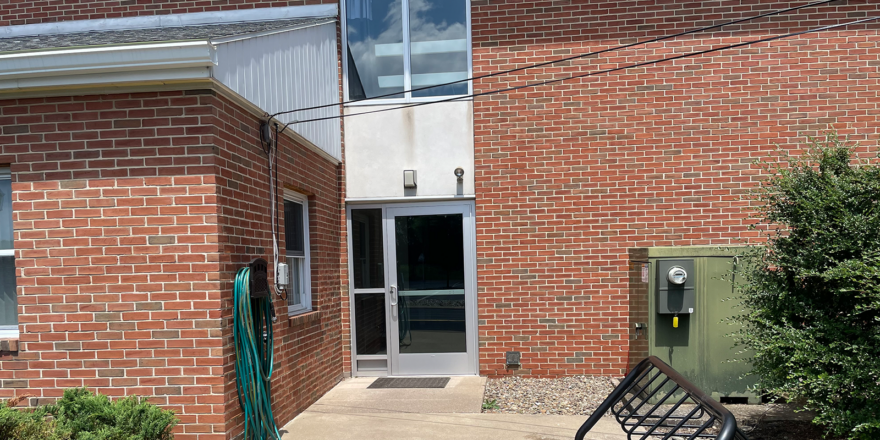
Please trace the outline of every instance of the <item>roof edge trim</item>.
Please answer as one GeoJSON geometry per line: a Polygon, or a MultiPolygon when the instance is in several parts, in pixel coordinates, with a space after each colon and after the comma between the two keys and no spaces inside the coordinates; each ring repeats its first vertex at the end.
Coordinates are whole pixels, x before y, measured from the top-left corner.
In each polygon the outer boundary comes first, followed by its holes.
{"type": "Polygon", "coordinates": [[[338,13],[338,4],[325,4],[321,5],[296,6],[275,8],[262,8],[162,15],[68,21],[0,27],[0,38],[46,35],[98,31],[141,29],[204,25],[302,18],[336,17],[338,13]]]}
{"type": "Polygon", "coordinates": [[[336,18],[328,18],[328,19],[312,23],[281,28],[266,31],[254,32],[246,34],[235,35],[226,37],[222,37],[210,40],[212,44],[217,45],[254,38],[262,37],[276,34],[294,31],[330,24],[336,24],[336,18]]]}

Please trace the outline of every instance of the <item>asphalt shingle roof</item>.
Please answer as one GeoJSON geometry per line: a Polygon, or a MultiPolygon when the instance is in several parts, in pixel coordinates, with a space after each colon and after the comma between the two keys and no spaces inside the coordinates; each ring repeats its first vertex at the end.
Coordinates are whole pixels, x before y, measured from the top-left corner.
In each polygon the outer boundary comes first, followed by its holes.
{"type": "Polygon", "coordinates": [[[203,25],[125,30],[97,31],[4,38],[0,38],[0,52],[28,51],[33,50],[108,45],[115,44],[158,42],[194,40],[202,40],[234,36],[298,26],[305,26],[327,20],[323,18],[300,18],[283,20],[203,25]]]}

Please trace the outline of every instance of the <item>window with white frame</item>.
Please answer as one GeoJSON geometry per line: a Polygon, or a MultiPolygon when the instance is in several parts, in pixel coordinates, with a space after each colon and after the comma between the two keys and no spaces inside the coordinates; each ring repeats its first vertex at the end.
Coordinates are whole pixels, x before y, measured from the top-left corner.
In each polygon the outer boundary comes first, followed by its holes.
{"type": "Polygon", "coordinates": [[[0,167],[0,339],[14,339],[18,337],[18,314],[16,292],[15,265],[13,240],[12,207],[11,175],[8,167],[0,167]]]}
{"type": "Polygon", "coordinates": [[[285,191],[284,200],[284,228],[286,257],[290,273],[288,291],[288,314],[295,314],[312,310],[311,297],[309,241],[308,203],[306,196],[290,191],[285,191]]]}
{"type": "Polygon", "coordinates": [[[389,99],[427,98],[441,96],[466,95],[469,91],[468,82],[430,88],[410,93],[406,91],[470,78],[470,63],[469,0],[345,0],[345,11],[347,58],[347,86],[349,99],[363,99],[400,92],[389,99]]]}

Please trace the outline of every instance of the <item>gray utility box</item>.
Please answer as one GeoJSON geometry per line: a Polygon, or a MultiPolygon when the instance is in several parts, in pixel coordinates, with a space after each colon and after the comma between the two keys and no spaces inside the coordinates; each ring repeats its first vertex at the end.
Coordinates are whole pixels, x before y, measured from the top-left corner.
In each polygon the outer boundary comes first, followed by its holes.
{"type": "Polygon", "coordinates": [[[657,304],[657,314],[694,314],[695,302],[695,280],[694,259],[671,259],[669,260],[657,260],[656,280],[657,304]],[[674,270],[680,276],[682,269],[687,274],[683,284],[677,284],[671,280],[670,272],[674,270]]]}

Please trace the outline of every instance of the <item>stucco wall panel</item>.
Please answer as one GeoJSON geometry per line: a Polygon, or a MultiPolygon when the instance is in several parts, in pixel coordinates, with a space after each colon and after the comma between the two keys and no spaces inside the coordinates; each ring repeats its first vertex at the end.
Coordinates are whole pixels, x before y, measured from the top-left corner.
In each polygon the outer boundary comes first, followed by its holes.
{"type": "MultiPolygon", "coordinates": [[[[347,197],[351,199],[372,198],[452,196],[474,194],[473,156],[474,152],[472,102],[455,102],[430,105],[346,118],[346,155],[348,179],[347,197]],[[403,189],[403,170],[416,170],[418,187],[414,189],[403,189]],[[462,183],[458,183],[453,171],[458,167],[464,168],[465,173],[462,183]]],[[[367,112],[396,106],[372,106],[368,107],[350,107],[345,110],[347,114],[367,112]]]]}

